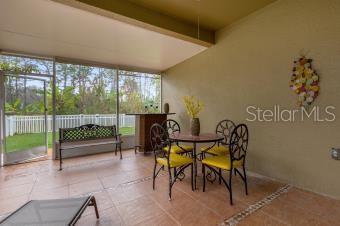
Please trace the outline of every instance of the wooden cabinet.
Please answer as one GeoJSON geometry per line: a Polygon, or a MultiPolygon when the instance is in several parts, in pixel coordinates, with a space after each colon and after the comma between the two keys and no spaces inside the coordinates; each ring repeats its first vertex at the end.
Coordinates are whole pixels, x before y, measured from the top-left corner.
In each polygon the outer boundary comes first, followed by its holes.
{"type": "Polygon", "coordinates": [[[126,114],[129,115],[134,115],[136,116],[135,125],[135,145],[139,145],[141,146],[140,150],[145,152],[149,152],[152,151],[152,147],[150,141],[150,130],[151,126],[155,123],[159,123],[160,124],[165,120],[167,119],[167,115],[171,115],[176,113],[167,113],[169,114],[163,113],[143,113],[139,114],[126,114]]]}

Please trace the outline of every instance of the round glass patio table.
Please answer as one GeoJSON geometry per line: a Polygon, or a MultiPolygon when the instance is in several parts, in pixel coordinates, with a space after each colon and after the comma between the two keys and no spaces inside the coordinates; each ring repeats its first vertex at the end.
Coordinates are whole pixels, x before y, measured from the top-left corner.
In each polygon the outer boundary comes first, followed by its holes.
{"type": "Polygon", "coordinates": [[[194,136],[189,134],[190,133],[176,133],[169,135],[170,142],[175,142],[192,143],[193,145],[193,150],[192,155],[194,167],[194,186],[196,190],[196,186],[197,168],[197,143],[209,143],[221,141],[225,138],[223,137],[213,133],[203,133],[198,136],[194,136]]]}

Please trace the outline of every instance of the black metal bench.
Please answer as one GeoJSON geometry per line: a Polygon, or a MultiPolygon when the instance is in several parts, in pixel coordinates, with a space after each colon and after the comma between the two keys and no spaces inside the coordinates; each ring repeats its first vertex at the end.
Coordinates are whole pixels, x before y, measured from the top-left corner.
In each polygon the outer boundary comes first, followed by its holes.
{"type": "Polygon", "coordinates": [[[87,124],[79,127],[71,128],[59,128],[59,152],[60,166],[60,170],[62,170],[62,150],[73,149],[83,147],[95,146],[102,145],[111,144],[115,145],[115,155],[117,155],[117,149],[119,149],[120,155],[120,159],[122,159],[121,145],[122,143],[121,138],[121,134],[117,134],[116,125],[110,126],[101,126],[93,124],[87,124]],[[87,142],[89,141],[99,141],[97,142],[87,142]]]}

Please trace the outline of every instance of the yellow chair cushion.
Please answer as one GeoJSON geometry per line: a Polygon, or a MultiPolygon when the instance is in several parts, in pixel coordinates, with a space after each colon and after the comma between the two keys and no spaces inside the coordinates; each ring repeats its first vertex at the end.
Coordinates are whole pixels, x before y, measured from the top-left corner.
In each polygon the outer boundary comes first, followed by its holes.
{"type": "Polygon", "coordinates": [[[222,145],[218,146],[217,145],[213,146],[213,147],[209,149],[209,147],[202,147],[201,150],[203,152],[209,153],[210,154],[219,156],[222,155],[228,155],[229,153],[229,148],[225,146],[222,145]]]}
{"type": "MultiPolygon", "coordinates": [[[[184,145],[178,145],[180,146],[173,144],[175,145],[171,145],[171,148],[170,153],[179,154],[184,152],[188,152],[193,150],[193,147],[192,146],[184,145]]],[[[164,151],[168,152],[169,151],[169,147],[167,146],[168,147],[164,147],[164,151]]]]}
{"type": "MultiPolygon", "coordinates": [[[[203,164],[218,168],[226,170],[230,170],[231,169],[230,158],[228,155],[226,156],[218,156],[208,157],[202,160],[202,162],[203,164]]],[[[242,166],[243,160],[233,161],[233,168],[238,168],[242,166]]]]}
{"type": "MultiPolygon", "coordinates": [[[[170,154],[170,161],[169,161],[171,169],[172,168],[177,167],[189,164],[193,162],[193,160],[191,158],[184,156],[176,154],[170,154]]],[[[167,159],[165,157],[161,158],[159,158],[161,157],[157,158],[157,163],[162,164],[160,165],[168,166],[167,159]]]]}

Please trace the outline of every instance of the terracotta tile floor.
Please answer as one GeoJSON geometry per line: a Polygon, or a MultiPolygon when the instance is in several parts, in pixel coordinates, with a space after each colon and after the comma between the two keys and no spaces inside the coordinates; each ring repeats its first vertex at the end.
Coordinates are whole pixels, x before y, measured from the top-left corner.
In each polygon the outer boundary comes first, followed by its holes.
{"type": "MultiPolygon", "coordinates": [[[[111,153],[68,159],[64,161],[64,171],[58,171],[58,162],[50,160],[17,165],[0,168],[0,216],[2,217],[15,210],[30,199],[42,199],[76,197],[92,193],[96,197],[100,214],[100,219],[96,220],[93,208],[89,206],[79,221],[78,225],[192,225],[217,225],[246,208],[276,191],[285,184],[260,177],[248,176],[249,196],[245,195],[243,184],[239,177],[234,177],[233,183],[234,199],[234,206],[229,206],[229,196],[225,187],[217,182],[212,184],[207,182],[206,192],[202,193],[202,177],[198,176],[198,191],[191,192],[190,175],[189,171],[185,180],[176,182],[173,188],[173,199],[168,201],[168,178],[166,173],[159,176],[156,181],[156,190],[152,191],[152,183],[150,179],[153,167],[153,156],[140,154],[135,156],[133,151],[124,151],[124,157],[122,161],[111,153]]],[[[335,200],[295,188],[291,188],[288,192],[281,195],[270,203],[239,222],[240,225],[340,225],[340,201],[335,200]]]]}

